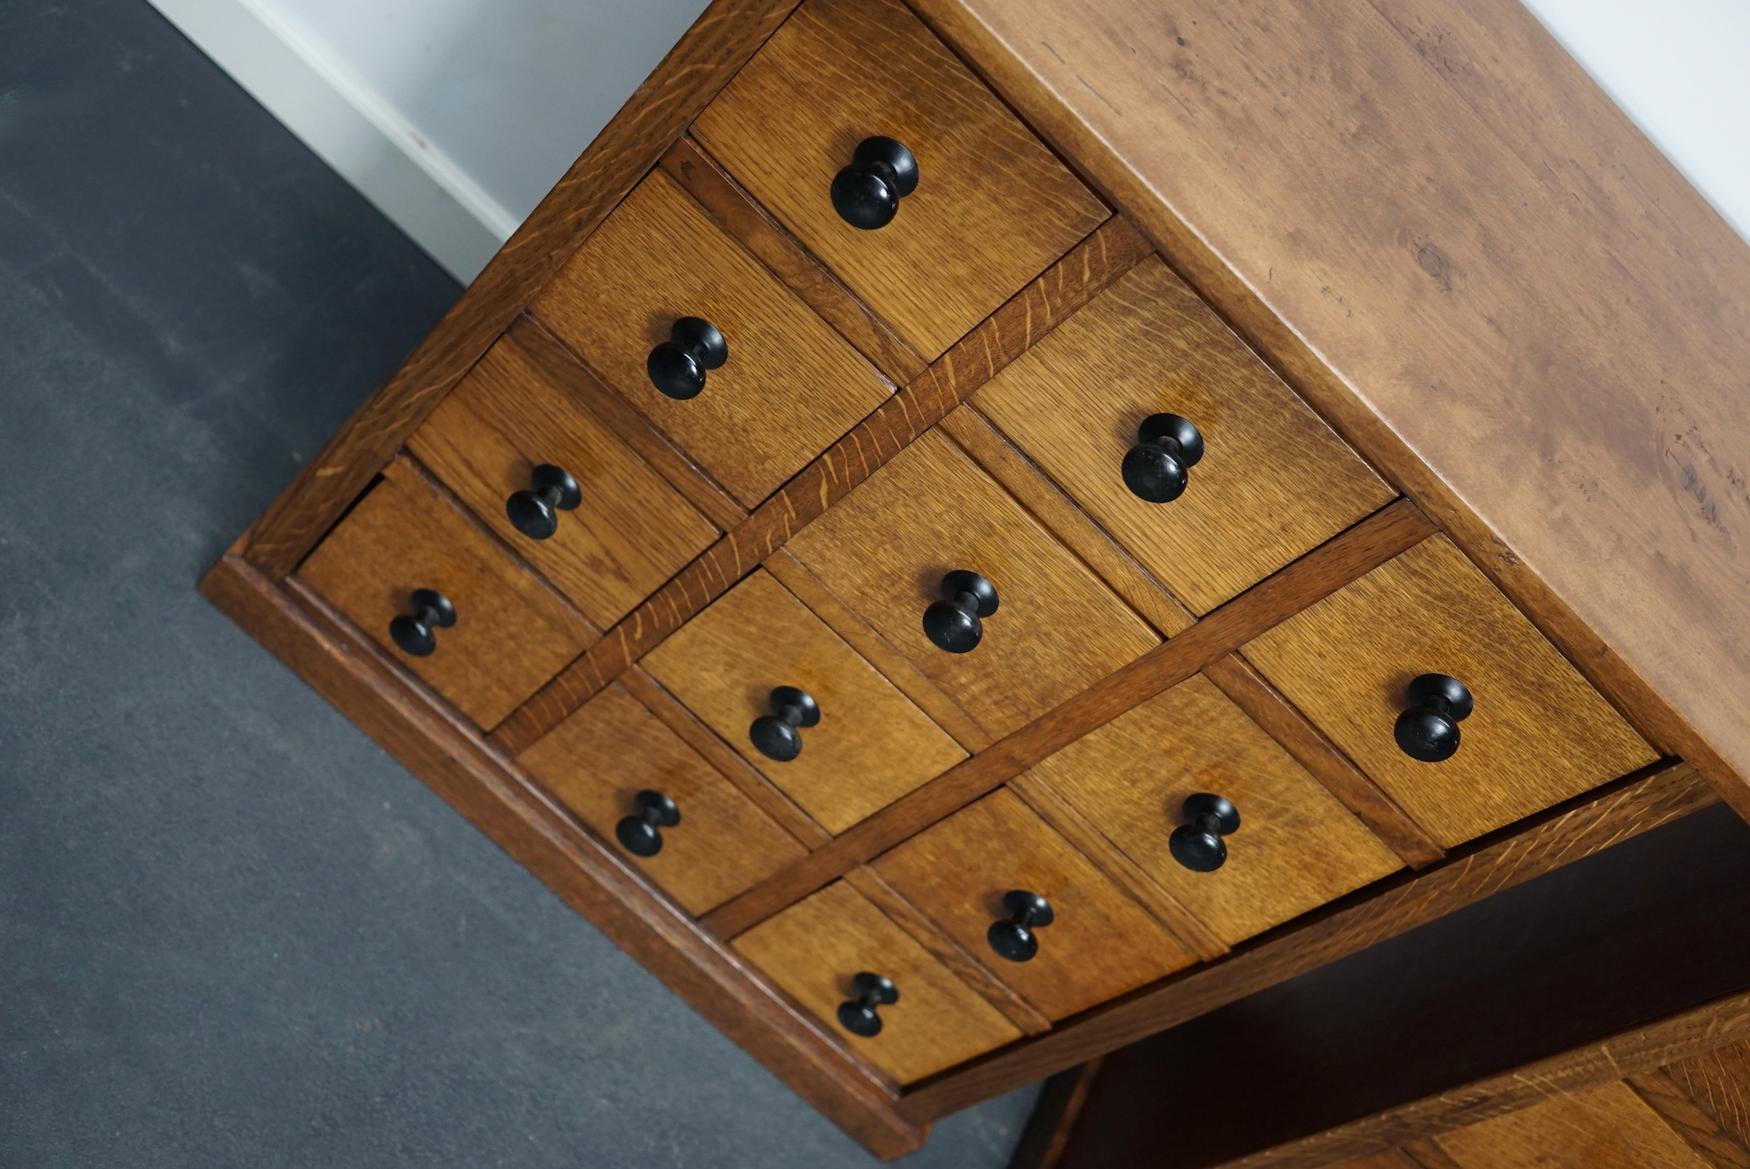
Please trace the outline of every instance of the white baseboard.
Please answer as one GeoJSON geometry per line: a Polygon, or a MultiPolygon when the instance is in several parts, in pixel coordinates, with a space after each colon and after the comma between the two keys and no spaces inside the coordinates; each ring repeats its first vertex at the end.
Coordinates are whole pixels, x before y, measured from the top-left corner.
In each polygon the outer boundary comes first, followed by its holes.
{"type": "Polygon", "coordinates": [[[149,0],[168,19],[318,155],[459,280],[470,281],[518,226],[519,218],[498,203],[449,158],[435,149],[373,90],[336,64],[262,0],[149,0]]]}

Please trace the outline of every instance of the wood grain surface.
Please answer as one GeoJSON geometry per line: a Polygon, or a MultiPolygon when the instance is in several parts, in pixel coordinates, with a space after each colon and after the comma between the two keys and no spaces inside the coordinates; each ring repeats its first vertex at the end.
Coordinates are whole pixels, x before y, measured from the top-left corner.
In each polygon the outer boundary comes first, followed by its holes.
{"type": "Polygon", "coordinates": [[[1444,846],[1460,843],[1652,761],[1657,755],[1444,536],[1432,538],[1246,645],[1244,655],[1444,846]],[[1393,722],[1406,705],[1408,682],[1423,673],[1445,673],[1463,680],[1474,696],[1475,712],[1460,725],[1461,745],[1454,757],[1426,764],[1406,756],[1393,740],[1393,722]]]}
{"type": "Polygon", "coordinates": [[[697,120],[693,133],[715,157],[923,356],[931,361],[1106,218],[1107,209],[897,0],[809,0],[697,120]],[[862,138],[876,135],[899,138],[918,159],[919,183],[890,224],[873,232],[850,227],[833,210],[828,189],[862,138]]]}
{"type": "Polygon", "coordinates": [[[1524,1109],[1444,1134],[1436,1141],[1462,1169],[1711,1169],[1705,1162],[1626,1085],[1618,1083],[1553,1097],[1524,1109]]]}
{"type": "Polygon", "coordinates": [[[1742,1123],[1741,1102],[1745,1090],[1743,1044],[1734,1044],[1709,1052],[1704,1052],[1663,1069],[1653,1069],[1628,1076],[1625,1082],[1655,1113],[1714,1169],[1750,1169],[1750,1146],[1742,1123]],[[1709,1073],[1715,1068],[1727,1071],[1726,1079],[1716,1080],[1709,1073]],[[1708,1069],[1699,1078],[1689,1072],[1697,1065],[1708,1069]]]}
{"type": "Polygon", "coordinates": [[[1721,1046],[1663,1068],[1663,1073],[1698,1105],[1713,1117],[1722,1132],[1743,1149],[1750,1149],[1750,1043],[1740,1042],[1721,1046]]]}

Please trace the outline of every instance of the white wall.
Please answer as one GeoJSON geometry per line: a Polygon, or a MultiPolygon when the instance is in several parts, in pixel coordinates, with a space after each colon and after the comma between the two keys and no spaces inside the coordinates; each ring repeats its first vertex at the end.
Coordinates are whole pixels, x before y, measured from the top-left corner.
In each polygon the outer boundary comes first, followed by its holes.
{"type": "MultiPolygon", "coordinates": [[[[704,7],[704,0],[150,0],[253,94],[458,277],[471,278],[704,7]]],[[[1750,0],[1527,0],[1529,6],[1740,232],[1750,239],[1750,0]]]]}

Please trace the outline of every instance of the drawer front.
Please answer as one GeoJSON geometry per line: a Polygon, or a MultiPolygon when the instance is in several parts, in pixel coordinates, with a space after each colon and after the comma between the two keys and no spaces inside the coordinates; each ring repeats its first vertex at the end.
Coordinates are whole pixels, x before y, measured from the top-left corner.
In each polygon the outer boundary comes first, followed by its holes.
{"type": "Polygon", "coordinates": [[[892,388],[870,364],[733,240],[666,174],[655,170],[642,182],[585,242],[532,304],[534,313],[604,379],[675,440],[744,505],[754,506],[885,400],[892,388]],[[654,386],[648,365],[653,348],[671,340],[676,321],[687,316],[708,321],[726,340],[727,359],[704,374],[704,386],[690,399],[671,398],[654,386]]]}
{"type": "Polygon", "coordinates": [[[1225,943],[1233,945],[1398,870],[1397,857],[1212,683],[1200,676],[1175,686],[1036,765],[1016,785],[1041,784],[1062,798],[1225,943]],[[1197,871],[1174,859],[1173,832],[1198,826],[1185,812],[1187,799],[1202,792],[1225,798],[1239,814],[1239,829],[1221,838],[1226,858],[1214,871],[1197,871]]]}
{"type": "Polygon", "coordinates": [[[974,403],[1193,611],[1204,614],[1388,502],[1395,493],[1261,363],[1165,265],[1151,256],[1034,346],[975,394],[974,403]],[[1190,421],[1202,442],[1202,456],[1184,470],[1182,493],[1165,503],[1152,482],[1141,485],[1148,499],[1127,485],[1126,463],[1140,467],[1148,451],[1138,435],[1144,420],[1163,413],[1190,421]]]}
{"type": "Polygon", "coordinates": [[[649,654],[642,663],[650,673],[830,832],[839,833],[966,757],[957,744],[776,580],[762,570],[754,573],[649,654]],[[777,694],[781,687],[801,691],[800,695],[777,694]]]}
{"type": "Polygon", "coordinates": [[[933,431],[921,437],[789,542],[790,551],[851,607],[860,613],[989,734],[1000,739],[1157,645],[1157,635],[943,434],[933,431]],[[922,623],[927,607],[942,599],[945,575],[962,569],[984,576],[996,589],[997,611],[979,621],[983,636],[971,652],[947,652],[929,639],[922,623]]]}
{"type": "Polygon", "coordinates": [[[1010,790],[999,790],[895,848],[875,863],[879,873],[1005,983],[1054,1022],[1193,964],[1193,955],[1010,790]],[[1034,895],[1050,907],[1050,924],[1034,924],[1034,895]]]}
{"type": "Polygon", "coordinates": [[[617,682],[602,691],[519,757],[519,765],[692,915],[703,914],[802,856],[805,849],[617,682]],[[648,790],[666,796],[680,813],[673,826],[653,823],[654,834],[628,824],[637,848],[647,851],[654,840],[661,843],[653,856],[630,850],[619,833],[622,820],[646,820],[638,794],[648,790]]]}
{"type": "Polygon", "coordinates": [[[595,634],[588,622],[547,585],[519,564],[455,502],[407,462],[399,460],[308,557],[296,575],[480,727],[490,729],[583,651],[595,634]],[[419,657],[400,647],[390,629],[398,617],[418,618],[413,596],[420,590],[433,590],[453,606],[454,624],[446,628],[429,621],[420,628],[430,634],[431,652],[419,657]]]}
{"type": "Polygon", "coordinates": [[[892,0],[807,0],[698,119],[693,132],[713,155],[927,360],[932,360],[1108,217],[1108,211],[903,5],[892,0]],[[834,208],[834,177],[851,163],[861,140],[877,136],[898,140],[915,158],[917,182],[886,226],[871,230],[850,225],[834,208]]]}
{"type": "MultiPolygon", "coordinates": [[[[716,539],[718,530],[609,430],[540,373],[513,340],[498,341],[410,439],[409,448],[486,523],[600,627],[610,627],[716,539]],[[580,500],[559,498],[557,503],[536,493],[535,468],[545,464],[562,469],[577,486],[580,500]],[[517,496],[523,525],[514,524],[506,507],[517,496]]],[[[557,477],[548,482],[550,496],[559,496],[557,477]]]]}
{"type": "Polygon", "coordinates": [[[956,977],[872,903],[841,880],[737,937],[732,945],[853,1050],[900,1085],[911,1083],[1018,1038],[1018,1029],[956,977]],[[889,979],[898,993],[894,1002],[872,1006],[881,1026],[875,1035],[852,1034],[841,1019],[840,1005],[874,997],[859,994],[856,976],[867,973],[889,979]]]}
{"type": "Polygon", "coordinates": [[[1245,646],[1243,654],[1380,784],[1444,847],[1464,842],[1655,760],[1656,754],[1449,540],[1439,535],[1425,541],[1245,646]],[[1395,742],[1394,724],[1411,706],[1410,683],[1420,675],[1450,675],[1463,683],[1473,699],[1474,711],[1457,726],[1459,746],[1449,758],[1433,763],[1412,758],[1395,742]]]}
{"type": "Polygon", "coordinates": [[[1459,1169],[1710,1169],[1710,1165],[1627,1084],[1619,1082],[1586,1091],[1556,1095],[1524,1109],[1440,1135],[1435,1141],[1459,1169]]]}

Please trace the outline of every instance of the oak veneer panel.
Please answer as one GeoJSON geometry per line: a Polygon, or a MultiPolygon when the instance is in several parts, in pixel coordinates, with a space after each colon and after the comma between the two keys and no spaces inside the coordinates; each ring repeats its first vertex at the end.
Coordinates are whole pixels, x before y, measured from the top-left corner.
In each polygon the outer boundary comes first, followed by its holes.
{"type": "Polygon", "coordinates": [[[696,917],[803,854],[805,849],[668,728],[618,682],[597,695],[521,756],[518,763],[611,847],[696,917]],[[618,820],[635,813],[635,793],[646,788],[662,791],[674,800],[682,815],[677,826],[662,829],[663,847],[654,857],[640,858],[620,850],[614,833],[618,820]]]}
{"type": "Polygon", "coordinates": [[[856,1053],[903,1085],[1020,1037],[1020,1031],[993,1007],[958,980],[914,939],[842,880],[829,886],[735,939],[732,945],[856,1053]],[[873,1039],[854,1036],[842,1029],[835,1018],[838,1005],[851,997],[852,976],[865,970],[891,977],[900,991],[897,1003],[879,1008],[884,1028],[873,1039]]]}
{"type": "MultiPolygon", "coordinates": [[[[1746,1069],[1735,1069],[1724,1084],[1705,1084],[1699,1092],[1687,1091],[1684,1083],[1670,1073],[1672,1068],[1641,1071],[1627,1077],[1626,1081],[1636,1094],[1715,1169],[1750,1169],[1750,1148],[1740,1127],[1737,1131],[1715,1111],[1715,1093],[1723,1089],[1728,1116],[1733,1098],[1741,1098],[1747,1080],[1741,1078],[1746,1069]]],[[[1678,1063],[1690,1064],[1706,1060],[1715,1053],[1709,1052],[1678,1063]]],[[[1725,1052],[1743,1049],[1739,1046],[1720,1049],[1725,1052]]]]}
{"type": "Polygon", "coordinates": [[[1203,614],[1388,502],[1395,493],[1265,367],[1163,263],[1152,258],[1140,264],[985,385],[972,401],[1194,612],[1203,614]],[[1162,411],[1192,420],[1205,438],[1205,455],[1189,472],[1189,485],[1181,498],[1166,504],[1145,503],[1126,488],[1119,468],[1144,418],[1162,411]]]}
{"type": "Polygon", "coordinates": [[[1230,946],[1399,870],[1400,860],[1297,762],[1209,681],[1199,675],[1174,687],[1037,764],[1016,783],[1045,785],[1067,800],[1166,891],[1230,946]],[[1186,797],[1201,790],[1233,800],[1242,818],[1239,831],[1225,838],[1229,859],[1212,873],[1190,872],[1171,858],[1169,836],[1183,821],[1180,810],[1186,797]]]}
{"type": "Polygon", "coordinates": [[[771,575],[758,570],[642,659],[643,667],[831,833],[841,832],[966,757],[966,752],[771,575]],[[770,691],[783,685],[799,687],[813,696],[822,711],[819,725],[801,730],[803,749],[795,759],[778,763],[755,750],[748,736],[752,721],[770,712],[770,691]]]}
{"type": "Polygon", "coordinates": [[[1618,1083],[1549,1099],[1528,1108],[1447,1133],[1437,1138],[1438,1145],[1464,1169],[1711,1169],[1628,1085],[1618,1083]]]}
{"type": "Polygon", "coordinates": [[[1389,1151],[1342,1162],[1332,1169],[1423,1169],[1425,1168],[1401,1152],[1389,1151]]]}
{"type": "Polygon", "coordinates": [[[751,508],[887,399],[892,388],[876,369],[717,225],[668,174],[654,170],[586,241],[531,304],[535,316],[694,457],[741,502],[751,508]],[[704,317],[725,334],[728,362],[708,373],[705,388],[692,400],[671,400],[651,385],[645,365],[650,351],[682,316],[704,317]]]}
{"type": "Polygon", "coordinates": [[[1653,761],[1657,755],[1444,535],[1429,539],[1247,644],[1243,654],[1445,847],[1460,843],[1653,761]],[[1393,726],[1410,680],[1421,673],[1458,676],[1472,690],[1475,712],[1460,725],[1462,743],[1454,757],[1431,765],[1408,758],[1394,743],[1393,726]]]}
{"type": "Polygon", "coordinates": [[[694,137],[922,355],[931,361],[1104,220],[1110,213],[904,6],[894,0],[808,0],[697,119],[694,137]],[[875,135],[897,138],[917,157],[920,182],[889,225],[870,232],[841,221],[829,200],[831,182],[861,139],[875,135]]]}
{"type": "Polygon", "coordinates": [[[1000,789],[877,859],[874,869],[1005,983],[1052,1020],[1061,1019],[1193,964],[1194,956],[1012,792],[1000,789]],[[1039,947],[1036,957],[1020,964],[994,954],[984,936],[991,922],[1007,916],[1002,909],[1003,894],[1015,888],[1041,894],[1051,902],[1056,917],[1050,926],[1035,928],[1039,947]]]}
{"type": "Polygon", "coordinates": [[[920,437],[834,507],[790,540],[788,550],[848,605],[862,615],[985,730],[1000,739],[1159,644],[1159,637],[945,436],[933,431],[920,437]],[[936,647],[924,634],[920,620],[948,570],[969,568],[988,577],[999,591],[1000,611],[984,620],[983,641],[969,654],[950,654],[936,647]]]}
{"type": "Polygon", "coordinates": [[[1712,1116],[1721,1130],[1744,1150],[1750,1150],[1750,1043],[1738,1042],[1678,1062],[1661,1069],[1669,1079],[1712,1116]]]}
{"type": "Polygon", "coordinates": [[[529,572],[420,471],[404,460],[396,461],[383,478],[308,557],[296,575],[354,623],[377,644],[484,729],[493,726],[575,657],[594,636],[593,628],[550,587],[529,572]],[[437,649],[425,658],[406,655],[388,636],[394,617],[412,612],[411,593],[420,588],[434,588],[450,599],[458,612],[455,626],[437,630],[437,649]]]}
{"type": "Polygon", "coordinates": [[[719,531],[630,448],[538,371],[517,343],[505,338],[495,345],[409,440],[409,449],[486,524],[602,628],[616,622],[712,542],[719,531]],[[506,500],[515,492],[528,489],[534,465],[559,464],[576,478],[584,500],[576,510],[561,512],[557,531],[540,541],[521,534],[506,517],[506,500]]]}

